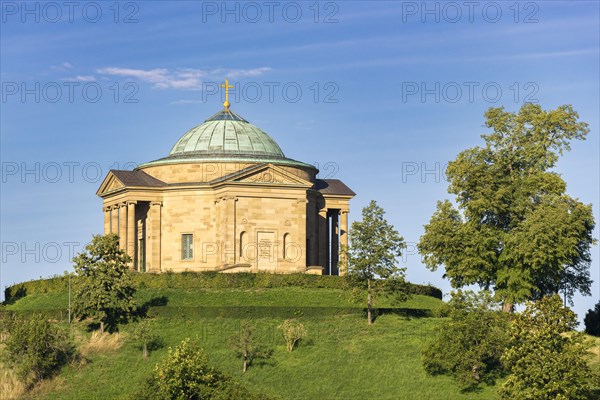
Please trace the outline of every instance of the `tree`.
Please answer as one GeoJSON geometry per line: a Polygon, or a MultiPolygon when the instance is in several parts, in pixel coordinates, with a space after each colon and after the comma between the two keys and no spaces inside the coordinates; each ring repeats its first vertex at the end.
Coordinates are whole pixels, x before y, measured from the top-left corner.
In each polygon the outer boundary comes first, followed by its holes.
{"type": "Polygon", "coordinates": [[[239,334],[234,334],[230,339],[230,348],[234,351],[237,356],[242,358],[243,364],[243,372],[245,373],[254,359],[263,358],[267,358],[271,356],[272,352],[270,349],[265,349],[261,346],[257,344],[256,332],[256,328],[248,323],[247,321],[242,321],[239,334]]]}
{"type": "Polygon", "coordinates": [[[75,347],[62,330],[41,316],[35,315],[30,319],[22,320],[12,320],[8,327],[8,337],[5,342],[8,361],[17,369],[17,374],[23,383],[29,386],[52,375],[62,366],[69,362],[75,354],[75,347]]]}
{"type": "Polygon", "coordinates": [[[403,280],[404,268],[400,268],[395,265],[397,257],[401,256],[401,252],[405,247],[404,240],[394,228],[384,217],[384,211],[373,199],[362,211],[362,221],[353,221],[350,231],[350,248],[342,249],[344,258],[346,256],[349,266],[349,275],[361,282],[367,282],[367,314],[368,324],[372,325],[372,281],[377,278],[384,280],[403,280]]]}
{"type": "Polygon", "coordinates": [[[446,306],[449,314],[449,319],[440,325],[433,340],[427,345],[422,354],[422,360],[425,370],[432,375],[439,374],[448,374],[454,376],[463,389],[473,389],[484,382],[492,384],[495,380],[503,372],[500,359],[508,343],[508,319],[506,313],[502,313],[489,292],[483,291],[479,293],[457,291],[453,293],[452,298],[446,306]]]}
{"type": "Polygon", "coordinates": [[[73,260],[75,264],[74,268],[77,274],[77,287],[74,299],[74,311],[80,319],[89,317],[100,321],[100,330],[104,333],[105,323],[110,330],[116,328],[117,323],[126,320],[135,309],[134,297],[135,289],[127,265],[132,260],[124,251],[119,249],[119,237],[115,234],[109,234],[104,236],[94,235],[92,242],[85,247],[85,251],[77,255],[73,260]]]}
{"type": "Polygon", "coordinates": [[[584,321],[585,325],[585,331],[590,335],[596,336],[600,336],[600,301],[596,304],[594,309],[590,309],[586,314],[584,321]]]}
{"type": "Polygon", "coordinates": [[[142,350],[142,355],[145,360],[148,356],[148,352],[157,349],[163,345],[160,335],[154,333],[148,321],[146,320],[142,320],[135,326],[132,332],[131,337],[132,341],[142,350]]]}
{"type": "Polygon", "coordinates": [[[584,140],[589,130],[587,123],[578,121],[578,114],[568,105],[549,111],[543,111],[539,105],[524,104],[518,113],[507,112],[502,108],[490,108],[485,114],[487,127],[494,131],[482,137],[486,145],[462,151],[447,167],[447,176],[449,183],[448,192],[456,196],[457,209],[447,199],[439,203],[417,246],[427,267],[433,271],[443,264],[446,276],[455,288],[476,284],[485,289],[493,289],[503,301],[505,311],[512,311],[514,304],[562,291],[569,300],[576,291],[589,295],[591,282],[589,271],[591,261],[590,248],[595,242],[591,235],[595,224],[590,204],[585,205],[565,194],[566,184],[558,173],[552,171],[560,155],[569,150],[571,140],[584,140]]]}
{"type": "Polygon", "coordinates": [[[282,334],[286,343],[286,347],[288,352],[292,352],[298,342],[306,336],[306,330],[303,324],[297,321],[291,319],[287,319],[278,327],[282,332],[282,334]]]}
{"type": "Polygon", "coordinates": [[[577,324],[575,313],[563,305],[559,295],[552,295],[535,302],[528,302],[524,311],[516,315],[510,329],[510,339],[509,346],[502,358],[510,373],[507,379],[499,390],[502,399],[525,399],[548,400],[552,399],[575,400],[590,399],[593,381],[598,382],[598,377],[594,377],[586,360],[587,350],[581,333],[573,331],[577,324]]]}

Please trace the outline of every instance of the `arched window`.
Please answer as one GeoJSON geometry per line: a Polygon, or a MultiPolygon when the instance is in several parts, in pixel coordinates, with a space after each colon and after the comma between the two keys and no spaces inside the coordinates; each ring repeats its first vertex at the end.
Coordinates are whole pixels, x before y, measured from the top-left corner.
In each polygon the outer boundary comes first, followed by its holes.
{"type": "Polygon", "coordinates": [[[291,242],[291,236],[289,233],[285,233],[283,236],[283,258],[286,259],[288,258],[288,252],[287,248],[291,242]]]}
{"type": "Polygon", "coordinates": [[[239,256],[240,260],[244,260],[246,255],[245,253],[247,244],[247,234],[244,230],[240,233],[239,246],[239,256]]]}

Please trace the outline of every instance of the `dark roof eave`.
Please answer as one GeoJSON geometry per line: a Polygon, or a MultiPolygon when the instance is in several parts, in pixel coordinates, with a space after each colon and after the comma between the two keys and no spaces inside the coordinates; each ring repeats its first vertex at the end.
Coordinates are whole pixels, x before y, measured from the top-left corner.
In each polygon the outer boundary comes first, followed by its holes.
{"type": "Polygon", "coordinates": [[[322,194],[322,195],[330,197],[331,196],[352,198],[357,194],[345,184],[341,181],[337,179],[317,179],[312,189],[322,194]]]}

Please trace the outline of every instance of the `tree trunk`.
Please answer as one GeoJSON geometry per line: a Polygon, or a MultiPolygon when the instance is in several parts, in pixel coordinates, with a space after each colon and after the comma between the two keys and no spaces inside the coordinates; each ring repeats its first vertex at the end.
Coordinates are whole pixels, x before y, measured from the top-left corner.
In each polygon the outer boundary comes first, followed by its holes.
{"type": "Polygon", "coordinates": [[[245,373],[247,370],[247,352],[244,352],[243,355],[243,372],[245,373]]]}
{"type": "Polygon", "coordinates": [[[513,307],[513,303],[509,302],[504,302],[503,304],[502,311],[507,313],[511,313],[514,311],[513,307]]]}
{"type": "Polygon", "coordinates": [[[148,355],[147,345],[145,342],[143,345],[143,358],[146,359],[147,359],[148,355]]]}
{"type": "Polygon", "coordinates": [[[102,320],[100,323],[100,329],[101,333],[104,333],[104,323],[102,320]]]}
{"type": "Polygon", "coordinates": [[[371,284],[370,279],[367,280],[368,284],[367,301],[367,311],[368,321],[368,325],[371,325],[372,323],[372,318],[371,299],[371,284]]]}

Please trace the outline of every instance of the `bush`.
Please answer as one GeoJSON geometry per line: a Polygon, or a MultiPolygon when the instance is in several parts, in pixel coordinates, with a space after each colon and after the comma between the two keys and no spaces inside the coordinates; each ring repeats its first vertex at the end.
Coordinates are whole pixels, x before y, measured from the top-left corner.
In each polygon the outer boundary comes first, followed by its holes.
{"type": "Polygon", "coordinates": [[[286,345],[287,351],[289,352],[293,351],[294,348],[298,342],[306,336],[306,330],[303,324],[297,321],[291,319],[287,319],[280,325],[278,327],[282,332],[286,345]]]}
{"type": "Polygon", "coordinates": [[[554,295],[535,302],[528,302],[524,311],[516,315],[511,325],[509,346],[501,358],[509,370],[508,378],[499,389],[500,399],[528,399],[551,400],[557,399],[582,400],[591,400],[594,386],[600,383],[599,377],[592,372],[586,360],[588,354],[588,346],[584,341],[582,333],[573,331],[578,324],[576,313],[564,306],[560,296],[554,295]]]}
{"type": "Polygon", "coordinates": [[[425,370],[432,375],[439,374],[448,374],[454,376],[463,389],[473,389],[483,382],[493,384],[494,380],[502,373],[500,359],[508,342],[508,320],[506,314],[499,311],[487,292],[476,293],[460,291],[454,294],[446,309],[441,311],[449,313],[449,320],[442,323],[433,341],[426,346],[422,354],[422,359],[425,370]]]}
{"type": "Polygon", "coordinates": [[[443,296],[442,291],[438,288],[429,284],[427,285],[422,285],[409,283],[408,293],[410,294],[423,295],[436,298],[442,300],[443,296]]]}
{"type": "Polygon", "coordinates": [[[177,348],[173,349],[170,348],[167,356],[162,363],[157,365],[154,370],[153,380],[153,384],[160,399],[169,400],[176,400],[201,399],[208,398],[212,393],[225,378],[220,372],[208,365],[208,357],[200,347],[188,339],[183,340],[177,348]]]}
{"type": "Polygon", "coordinates": [[[69,362],[75,354],[74,346],[65,333],[55,325],[43,318],[37,316],[27,320],[13,320],[8,329],[8,336],[5,342],[8,361],[16,369],[18,377],[28,386],[52,375],[62,366],[69,362]]]}
{"type": "Polygon", "coordinates": [[[202,399],[225,400],[239,399],[256,400],[266,400],[270,398],[260,393],[253,393],[230,378],[208,364],[208,358],[204,351],[196,344],[192,342],[187,337],[176,349],[170,349],[167,356],[161,363],[156,365],[155,369],[143,388],[129,398],[139,400],[198,400],[202,399]]]}
{"type": "Polygon", "coordinates": [[[584,320],[585,326],[585,330],[587,334],[600,337],[600,300],[595,306],[595,308],[588,310],[584,320]]]}

